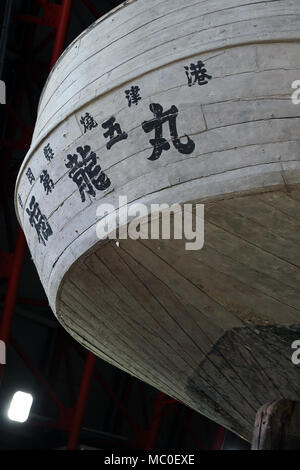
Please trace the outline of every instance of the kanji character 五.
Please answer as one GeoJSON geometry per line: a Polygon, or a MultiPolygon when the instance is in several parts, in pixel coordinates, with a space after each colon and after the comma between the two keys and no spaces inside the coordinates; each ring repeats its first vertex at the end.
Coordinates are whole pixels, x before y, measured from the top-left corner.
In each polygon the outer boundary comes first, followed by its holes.
{"type": "Polygon", "coordinates": [[[40,176],[40,181],[43,185],[45,191],[47,195],[51,192],[54,187],[54,184],[52,179],[51,179],[49,174],[47,170],[43,170],[43,171],[40,176]]]}
{"type": "Polygon", "coordinates": [[[45,157],[47,161],[51,161],[53,159],[54,155],[54,153],[50,145],[50,143],[48,143],[44,148],[43,150],[44,154],[45,157]]]}
{"type": "Polygon", "coordinates": [[[102,127],[108,131],[104,133],[104,138],[109,138],[109,140],[106,146],[108,150],[114,145],[118,142],[120,142],[120,141],[128,138],[128,134],[124,132],[122,132],[120,125],[121,124],[114,122],[116,121],[115,117],[111,117],[111,118],[102,124],[102,127]]]}
{"type": "Polygon", "coordinates": [[[125,94],[128,102],[128,106],[131,107],[133,104],[138,105],[138,103],[141,99],[140,93],[140,88],[137,86],[132,86],[130,89],[125,91],[125,94]]]}
{"type": "Polygon", "coordinates": [[[87,112],[86,112],[84,116],[81,117],[80,122],[84,127],[84,133],[85,133],[89,130],[91,130],[96,127],[98,126],[98,124],[91,115],[87,112]]]}
{"type": "Polygon", "coordinates": [[[35,178],[30,167],[29,167],[26,172],[26,175],[29,181],[30,185],[32,185],[35,180],[35,178]]]}
{"type": "Polygon", "coordinates": [[[154,115],[154,119],[144,122],[142,125],[143,130],[147,133],[155,130],[155,138],[149,141],[154,148],[152,155],[148,159],[152,161],[156,160],[161,157],[162,152],[170,149],[170,144],[163,136],[163,124],[168,123],[172,142],[175,148],[182,154],[191,154],[195,148],[195,144],[189,136],[185,135],[187,139],[187,143],[182,143],[178,136],[177,125],[176,123],[178,114],[178,108],[174,105],[164,113],[162,105],[153,102],[150,106],[150,110],[154,115]]]}
{"type": "Polygon", "coordinates": [[[91,150],[90,146],[86,145],[86,146],[77,148],[78,154],[71,154],[67,155],[68,162],[64,165],[70,169],[69,176],[78,187],[81,197],[82,202],[85,202],[86,198],[86,193],[95,198],[96,194],[96,190],[105,191],[111,184],[110,180],[101,169],[101,166],[97,162],[97,156],[95,152],[91,150]]]}
{"type": "Polygon", "coordinates": [[[35,197],[36,196],[32,196],[29,206],[29,210],[27,207],[26,211],[29,216],[29,221],[31,226],[34,227],[38,235],[38,239],[39,243],[42,243],[45,247],[48,239],[53,233],[48,221],[45,215],[43,215],[40,209],[38,201],[37,203],[35,197]]]}
{"type": "Polygon", "coordinates": [[[208,83],[208,80],[212,80],[212,76],[208,75],[206,70],[205,65],[202,61],[198,61],[197,64],[191,63],[190,66],[186,66],[184,67],[186,72],[185,72],[188,79],[188,86],[190,87],[196,84],[200,85],[200,86],[204,85],[208,83]]]}

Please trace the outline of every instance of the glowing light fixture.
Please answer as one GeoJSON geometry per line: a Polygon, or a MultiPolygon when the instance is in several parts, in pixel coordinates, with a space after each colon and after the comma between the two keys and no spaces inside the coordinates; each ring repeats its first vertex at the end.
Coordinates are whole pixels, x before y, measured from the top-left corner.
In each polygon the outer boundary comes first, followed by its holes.
{"type": "Polygon", "coordinates": [[[17,391],[13,396],[8,412],[8,418],[13,421],[18,421],[16,422],[24,423],[28,419],[33,400],[32,395],[21,391],[17,391]]]}

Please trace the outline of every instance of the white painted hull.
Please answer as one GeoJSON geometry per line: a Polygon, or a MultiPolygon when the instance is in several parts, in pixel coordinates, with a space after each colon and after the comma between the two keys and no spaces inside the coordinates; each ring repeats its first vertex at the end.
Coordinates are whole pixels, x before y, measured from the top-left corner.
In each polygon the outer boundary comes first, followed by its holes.
{"type": "Polygon", "coordinates": [[[42,94],[32,145],[20,171],[16,188],[16,210],[51,307],[65,328],[85,346],[111,363],[137,376],[249,439],[256,411],[265,402],[282,397],[299,399],[300,379],[297,367],[292,364],[290,340],[300,336],[299,256],[300,182],[300,107],[291,103],[292,83],[300,77],[300,6],[297,0],[267,1],[227,0],[199,1],[159,0],[136,0],[98,21],[69,47],[52,72],[42,94]],[[197,252],[186,252],[181,241],[121,241],[120,246],[96,238],[97,207],[104,202],[118,206],[119,196],[126,196],[129,203],[166,203],[206,202],[205,248],[197,252]],[[159,104],[164,115],[160,148],[151,123],[159,104]],[[141,100],[130,102],[125,91],[137,86],[141,100]],[[202,75],[194,75],[192,65],[202,61],[202,75]],[[44,231],[32,211],[43,215],[44,231]],[[90,161],[76,166],[85,152],[90,161]],[[109,137],[109,125],[120,124],[109,137]],[[89,152],[96,152],[97,170],[89,152]]]}

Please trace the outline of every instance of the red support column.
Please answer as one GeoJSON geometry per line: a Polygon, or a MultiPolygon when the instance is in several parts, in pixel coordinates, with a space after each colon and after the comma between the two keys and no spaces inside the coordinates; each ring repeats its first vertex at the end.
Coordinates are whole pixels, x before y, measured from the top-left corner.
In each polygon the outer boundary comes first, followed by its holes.
{"type": "Polygon", "coordinates": [[[60,13],[60,18],[56,35],[51,64],[50,68],[52,68],[56,62],[63,51],[68,28],[73,0],[63,0],[60,13]]]}
{"type": "Polygon", "coordinates": [[[218,429],[215,442],[213,447],[212,450],[222,450],[223,445],[224,443],[225,437],[227,430],[223,427],[220,425],[218,428],[218,429]]]}
{"type": "MultiPolygon", "coordinates": [[[[137,424],[126,408],[123,404],[123,400],[127,400],[125,396],[120,401],[109,385],[102,376],[96,368],[94,373],[96,378],[102,385],[108,394],[112,399],[121,412],[123,416],[127,421],[131,427],[134,432],[135,432],[137,437],[141,436],[142,430],[137,424]]],[[[75,343],[73,343],[74,349],[78,352],[81,357],[83,357],[83,351],[81,347],[75,343]]],[[[119,432],[115,428],[114,432],[119,432]]]]}
{"type": "Polygon", "coordinates": [[[83,0],[83,2],[89,10],[96,18],[100,18],[102,16],[100,12],[93,4],[90,0],[83,0]]]}
{"type": "Polygon", "coordinates": [[[90,352],[89,352],[87,356],[83,377],[74,416],[68,444],[68,450],[75,450],[77,449],[80,433],[82,423],[85,410],[89,392],[94,371],[96,359],[96,356],[90,352]]]}
{"type": "Polygon", "coordinates": [[[174,410],[175,414],[176,413],[182,424],[184,429],[186,430],[186,432],[192,436],[199,449],[204,450],[205,448],[200,440],[191,427],[187,419],[181,414],[179,410],[175,407],[174,410]]]}

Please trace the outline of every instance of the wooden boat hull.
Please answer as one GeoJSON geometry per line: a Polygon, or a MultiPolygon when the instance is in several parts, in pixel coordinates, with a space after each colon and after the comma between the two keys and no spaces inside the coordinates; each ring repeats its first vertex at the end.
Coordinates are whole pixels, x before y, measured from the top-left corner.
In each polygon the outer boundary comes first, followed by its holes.
{"type": "Polygon", "coordinates": [[[224,10],[222,0],[181,2],[176,0],[153,1],[139,0],[130,2],[94,25],[77,39],[63,55],[50,76],[42,95],[32,145],[20,171],[16,188],[16,210],[51,307],[61,323],[76,339],[105,360],[138,377],[236,432],[245,438],[250,439],[256,411],[264,403],[278,398],[300,399],[300,374],[291,360],[291,343],[300,337],[299,251],[300,186],[299,136],[300,108],[291,101],[292,83],[300,77],[300,5],[295,1],[262,2],[230,0],[224,10]],[[201,251],[186,251],[184,240],[121,240],[118,247],[113,240],[99,240],[96,231],[98,205],[111,203],[119,210],[119,196],[127,196],[129,206],[139,201],[149,208],[154,203],[205,203],[205,245],[201,251]]]}
{"type": "Polygon", "coordinates": [[[300,274],[299,270],[300,254],[298,237],[300,189],[288,193],[279,191],[222,200],[205,205],[205,247],[200,251],[185,251],[183,240],[122,240],[119,247],[111,241],[82,257],[70,270],[61,286],[57,299],[57,315],[64,327],[80,342],[107,361],[147,382],[250,440],[256,412],[262,404],[282,396],[294,400],[300,399],[300,375],[292,360],[292,343],[300,337],[299,311],[300,301],[299,286],[300,274]]]}

